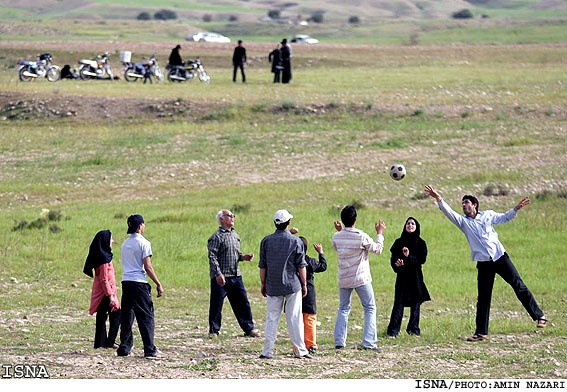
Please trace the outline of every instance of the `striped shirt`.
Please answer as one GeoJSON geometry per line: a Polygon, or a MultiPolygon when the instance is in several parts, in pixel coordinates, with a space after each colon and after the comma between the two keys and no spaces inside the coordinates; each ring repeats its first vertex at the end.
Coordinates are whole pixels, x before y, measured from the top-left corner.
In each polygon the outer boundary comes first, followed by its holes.
{"type": "Polygon", "coordinates": [[[233,230],[230,231],[221,226],[217,232],[216,232],[209,238],[207,247],[210,266],[210,277],[212,279],[222,273],[226,277],[232,277],[241,276],[241,273],[239,269],[239,263],[242,259],[242,253],[240,250],[240,236],[233,230]]]}
{"type": "Polygon", "coordinates": [[[440,209],[447,217],[452,222],[464,233],[471,248],[471,259],[478,262],[487,261],[495,261],[504,255],[505,249],[499,240],[498,235],[493,226],[494,225],[506,223],[516,217],[517,213],[513,208],[504,214],[489,210],[478,212],[474,219],[457,213],[442,199],[438,204],[440,209]]]}
{"type": "Polygon", "coordinates": [[[340,288],[356,288],[371,282],[372,280],[369,262],[369,252],[377,254],[381,254],[383,249],[384,239],[383,234],[377,234],[375,243],[369,235],[362,231],[351,227],[345,227],[344,229],[334,234],[332,240],[332,244],[337,253],[338,261],[338,284],[340,288]]]}

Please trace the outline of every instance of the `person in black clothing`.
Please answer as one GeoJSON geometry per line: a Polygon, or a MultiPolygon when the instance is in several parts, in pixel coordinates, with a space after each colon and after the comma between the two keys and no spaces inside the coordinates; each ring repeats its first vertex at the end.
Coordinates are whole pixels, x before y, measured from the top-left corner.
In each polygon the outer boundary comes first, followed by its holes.
{"type": "Polygon", "coordinates": [[[280,81],[280,75],[283,68],[281,61],[281,53],[280,44],[278,44],[276,48],[271,52],[270,53],[268,57],[269,62],[272,64],[271,71],[273,74],[274,72],[274,78],[273,83],[279,83],[280,81]]]}
{"type": "Polygon", "coordinates": [[[314,354],[317,352],[316,333],[317,316],[316,303],[316,295],[314,283],[314,273],[324,272],[327,268],[327,262],[324,254],[322,245],[319,243],[313,244],[314,249],[317,251],[319,255],[318,260],[314,258],[309,257],[306,252],[307,248],[307,239],[301,236],[299,238],[303,242],[305,251],[305,260],[307,264],[306,271],[307,294],[302,300],[302,309],[304,325],[304,336],[306,348],[309,350],[310,354],[314,354]]]}
{"type": "Polygon", "coordinates": [[[78,79],[79,77],[79,75],[71,70],[70,65],[66,64],[68,65],[64,65],[62,69],[61,68],[60,78],[63,79],[78,79]]]}
{"type": "Polygon", "coordinates": [[[288,83],[292,80],[291,59],[292,55],[291,54],[291,49],[287,43],[287,39],[284,38],[281,43],[282,44],[281,53],[281,59],[283,68],[282,75],[282,83],[288,83]]]}
{"type": "Polygon", "coordinates": [[[246,49],[242,45],[242,40],[239,40],[237,47],[235,47],[232,61],[233,61],[234,70],[233,75],[233,82],[236,82],[236,77],[238,68],[242,69],[241,70],[243,84],[246,80],[244,70],[244,65],[247,59],[246,54],[246,49]]]}
{"type": "Polygon", "coordinates": [[[184,65],[184,63],[179,52],[182,46],[178,45],[173,49],[172,49],[171,53],[169,57],[169,65],[174,66],[180,66],[184,65]]]}
{"type": "Polygon", "coordinates": [[[404,307],[410,307],[410,318],[406,330],[409,335],[420,336],[420,330],[419,326],[420,316],[420,307],[422,303],[431,299],[423,279],[422,266],[426,261],[427,253],[427,248],[426,243],[420,236],[420,226],[418,221],[414,217],[409,217],[406,222],[400,238],[395,241],[391,248],[391,266],[396,274],[395,293],[394,303],[390,320],[387,331],[388,336],[395,338],[400,331],[404,307]]]}

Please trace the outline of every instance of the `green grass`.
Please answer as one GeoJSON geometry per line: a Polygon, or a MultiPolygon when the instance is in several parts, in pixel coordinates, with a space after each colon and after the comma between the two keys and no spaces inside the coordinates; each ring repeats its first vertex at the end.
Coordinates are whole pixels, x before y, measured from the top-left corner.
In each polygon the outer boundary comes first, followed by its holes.
{"type": "MultiPolygon", "coordinates": [[[[0,294],[2,355],[55,356],[50,366],[61,369],[55,360],[60,353],[83,353],[89,345],[94,321],[86,315],[92,281],[81,273],[90,242],[97,230],[110,229],[119,245],[126,237],[126,216],[140,212],[147,221],[146,237],[152,242],[154,266],[167,291],[156,303],[158,346],[175,355],[153,377],[168,375],[200,378],[233,377],[226,369],[241,369],[247,377],[307,378],[314,374],[332,378],[553,378],[565,375],[565,264],[566,186],[565,49],[562,45],[490,46],[462,46],[402,47],[346,48],[338,53],[328,47],[294,48],[295,74],[290,86],[272,86],[266,62],[248,68],[249,83],[233,85],[226,60],[231,47],[203,59],[214,80],[209,86],[198,83],[147,85],[125,83],[49,82],[20,83],[7,65],[0,69],[0,85],[12,101],[78,99],[99,104],[101,94],[110,99],[105,105],[124,105],[125,117],[49,118],[0,121],[0,294]],[[293,223],[311,243],[322,242],[329,261],[329,271],[316,276],[322,352],[315,365],[265,364],[256,360],[262,341],[239,344],[239,329],[227,305],[221,341],[227,356],[204,356],[219,348],[199,339],[206,335],[209,281],[206,241],[217,228],[214,216],[221,207],[236,211],[236,229],[242,238],[242,251],[258,254],[261,238],[273,232],[272,215],[279,208],[288,208],[295,217],[293,223]],[[465,238],[438,210],[432,200],[421,196],[424,184],[433,183],[456,209],[463,193],[479,194],[482,208],[506,211],[526,194],[534,200],[512,223],[498,227],[499,236],[525,281],[554,325],[536,334],[533,325],[506,284],[497,278],[493,294],[490,344],[469,346],[460,339],[473,332],[477,274],[465,238]],[[330,242],[341,206],[354,201],[360,205],[358,227],[371,234],[377,218],[387,221],[385,253],[370,258],[378,309],[379,343],[385,350],[379,357],[350,348],[338,355],[332,350],[334,318],[338,304],[336,256],[330,242]],[[383,335],[393,301],[394,274],[389,264],[389,249],[410,214],[419,220],[430,252],[423,272],[433,300],[423,305],[421,340],[403,336],[392,342],[383,335]],[[14,230],[20,222],[37,220],[42,208],[61,211],[60,232],[52,233],[49,228],[14,230]],[[152,110],[128,113],[135,105],[186,105],[188,110],[162,119],[152,110]],[[399,162],[407,166],[408,178],[394,183],[388,176],[389,165],[399,162]],[[489,184],[510,191],[502,196],[481,196],[489,184]],[[56,308],[62,317],[50,318],[56,308]]],[[[257,260],[240,264],[257,323],[263,324],[266,303],[260,293],[257,260]]],[[[70,62],[88,51],[55,45],[57,58],[70,62]]],[[[4,53],[7,64],[25,56],[23,49],[9,49],[4,53]]],[[[277,352],[285,353],[289,346],[282,320],[277,352]]],[[[362,309],[355,300],[350,325],[362,325],[362,309]]],[[[355,346],[362,332],[353,327],[349,332],[349,345],[355,346]]],[[[121,275],[119,246],[114,248],[117,277],[121,275]]],[[[71,365],[59,377],[81,377],[71,365]]],[[[251,46],[251,55],[264,56],[265,48],[251,46]]],[[[168,45],[158,55],[167,56],[168,45]]]]}

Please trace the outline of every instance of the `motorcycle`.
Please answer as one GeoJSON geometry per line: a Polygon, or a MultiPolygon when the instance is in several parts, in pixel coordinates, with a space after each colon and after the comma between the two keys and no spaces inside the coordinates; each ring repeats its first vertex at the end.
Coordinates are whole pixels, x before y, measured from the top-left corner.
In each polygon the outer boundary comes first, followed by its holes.
{"type": "Polygon", "coordinates": [[[38,61],[23,61],[19,62],[19,80],[21,81],[28,82],[36,78],[46,77],[49,82],[54,82],[60,79],[60,67],[51,64],[52,56],[48,53],[43,53],[38,56],[38,61]]]}
{"type": "Polygon", "coordinates": [[[177,82],[190,81],[198,77],[201,82],[206,83],[210,83],[210,76],[206,72],[201,63],[199,58],[195,60],[188,60],[185,64],[181,66],[177,65],[168,65],[168,80],[172,82],[177,82]]]}
{"type": "Polygon", "coordinates": [[[164,75],[162,71],[154,54],[153,56],[149,58],[145,57],[146,61],[139,63],[123,62],[124,72],[124,77],[126,81],[131,82],[135,82],[139,79],[144,79],[144,84],[147,78],[152,84],[152,75],[156,77],[158,83],[164,80],[164,75]]]}
{"type": "Polygon", "coordinates": [[[104,78],[108,77],[110,80],[114,80],[115,78],[112,71],[108,57],[110,52],[106,52],[98,56],[94,60],[84,59],[79,60],[79,75],[82,80],[88,80],[92,78],[104,78]]]}

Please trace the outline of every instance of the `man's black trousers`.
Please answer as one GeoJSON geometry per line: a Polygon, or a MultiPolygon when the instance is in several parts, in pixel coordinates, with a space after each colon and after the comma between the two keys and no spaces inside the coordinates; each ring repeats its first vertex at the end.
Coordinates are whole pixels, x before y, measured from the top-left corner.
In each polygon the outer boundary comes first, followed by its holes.
{"type": "Polygon", "coordinates": [[[495,275],[498,274],[512,287],[516,295],[532,319],[536,320],[543,316],[543,313],[532,294],[522,280],[518,272],[506,252],[504,255],[494,262],[491,261],[477,262],[478,276],[478,296],[476,322],[476,334],[488,335],[488,331],[490,308],[495,275]]]}
{"type": "Polygon", "coordinates": [[[151,286],[147,283],[127,281],[122,281],[121,320],[121,330],[120,337],[121,343],[116,355],[125,356],[129,354],[133,345],[132,325],[135,316],[144,347],[144,356],[152,356],[157,353],[157,349],[154,344],[154,308],[151,296],[151,286]]]}

